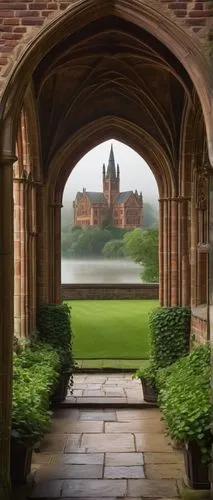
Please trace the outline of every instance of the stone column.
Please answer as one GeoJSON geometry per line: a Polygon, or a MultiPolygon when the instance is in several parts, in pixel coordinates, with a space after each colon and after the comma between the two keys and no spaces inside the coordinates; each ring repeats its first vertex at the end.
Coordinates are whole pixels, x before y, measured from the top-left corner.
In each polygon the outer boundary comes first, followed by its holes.
{"type": "Polygon", "coordinates": [[[193,196],[191,204],[191,306],[196,308],[197,304],[197,211],[195,203],[195,199],[193,196]]]}
{"type": "Polygon", "coordinates": [[[188,211],[188,206],[189,202],[187,199],[183,199],[181,203],[181,216],[180,221],[181,243],[181,271],[182,279],[180,284],[181,286],[181,305],[185,306],[190,304],[190,272],[189,249],[189,242],[188,211]]]}
{"type": "Polygon", "coordinates": [[[8,498],[8,490],[10,478],[10,444],[11,422],[12,381],[12,367],[13,345],[14,321],[14,252],[13,229],[13,170],[12,166],[16,159],[16,157],[8,156],[0,159],[0,432],[0,489],[5,483],[5,489],[7,492],[3,498],[8,498]]]}
{"type": "Polygon", "coordinates": [[[48,220],[47,208],[45,203],[46,193],[45,186],[37,184],[36,197],[36,203],[37,225],[37,240],[36,252],[37,262],[36,266],[37,284],[37,299],[38,305],[49,302],[49,294],[48,271],[49,256],[48,253],[48,220]]]}
{"type": "Polygon", "coordinates": [[[171,255],[170,275],[171,279],[170,306],[174,306],[178,305],[178,203],[177,199],[172,199],[170,203],[171,203],[171,217],[170,219],[171,223],[170,227],[171,227],[170,237],[171,245],[170,243],[171,252],[170,257],[171,255]]]}
{"type": "Polygon", "coordinates": [[[159,202],[159,297],[160,305],[163,306],[164,304],[164,201],[160,199],[159,202]]]}
{"type": "Polygon", "coordinates": [[[28,280],[27,284],[28,292],[28,329],[30,334],[35,328],[36,324],[36,239],[37,235],[36,228],[36,210],[35,201],[36,185],[33,181],[28,184],[28,228],[27,241],[28,271],[28,280]]]}
{"type": "Polygon", "coordinates": [[[168,200],[163,200],[163,271],[163,306],[168,306],[168,200]]]}
{"type": "Polygon", "coordinates": [[[50,206],[50,229],[49,236],[50,234],[49,244],[49,248],[51,248],[50,263],[50,276],[49,278],[51,282],[51,301],[54,303],[61,303],[61,207],[62,207],[61,203],[56,203],[50,206]]]}

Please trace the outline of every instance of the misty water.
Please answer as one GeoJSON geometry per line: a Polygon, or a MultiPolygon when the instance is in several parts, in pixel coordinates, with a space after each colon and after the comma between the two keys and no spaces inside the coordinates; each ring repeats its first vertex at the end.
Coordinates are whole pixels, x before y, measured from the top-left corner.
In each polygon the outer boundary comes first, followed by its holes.
{"type": "Polygon", "coordinates": [[[86,259],[82,260],[78,259],[62,259],[61,268],[61,279],[62,283],[76,283],[80,284],[91,283],[89,284],[96,283],[110,283],[115,284],[142,283],[140,276],[141,270],[141,266],[128,260],[123,260],[100,259],[92,260],[86,259]]]}

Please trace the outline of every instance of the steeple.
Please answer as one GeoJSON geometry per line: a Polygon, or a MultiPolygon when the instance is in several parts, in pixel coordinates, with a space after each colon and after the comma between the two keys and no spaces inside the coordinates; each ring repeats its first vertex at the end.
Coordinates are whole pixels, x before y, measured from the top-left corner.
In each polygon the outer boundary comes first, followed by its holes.
{"type": "Polygon", "coordinates": [[[115,159],[114,156],[113,146],[111,143],[111,146],[109,158],[107,170],[107,177],[112,179],[116,179],[115,159]]]}

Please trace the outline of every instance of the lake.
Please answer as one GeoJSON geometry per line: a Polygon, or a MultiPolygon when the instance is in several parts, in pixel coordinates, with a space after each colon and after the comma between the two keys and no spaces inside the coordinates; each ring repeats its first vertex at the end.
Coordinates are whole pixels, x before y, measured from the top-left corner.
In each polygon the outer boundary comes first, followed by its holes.
{"type": "Polygon", "coordinates": [[[115,284],[142,283],[140,276],[141,266],[128,260],[119,260],[101,259],[91,260],[87,259],[83,260],[77,259],[62,259],[61,268],[61,279],[62,283],[76,283],[81,284],[90,283],[111,283],[115,284]]]}

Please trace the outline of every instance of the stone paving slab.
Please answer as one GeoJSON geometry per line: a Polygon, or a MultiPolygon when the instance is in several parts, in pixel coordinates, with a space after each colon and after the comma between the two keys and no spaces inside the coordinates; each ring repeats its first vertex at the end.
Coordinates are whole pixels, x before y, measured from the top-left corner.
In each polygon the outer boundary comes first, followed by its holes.
{"type": "Polygon", "coordinates": [[[131,422],[107,422],[105,425],[105,432],[108,433],[114,433],[139,432],[147,433],[148,432],[160,433],[164,432],[164,426],[162,422],[157,419],[153,420],[155,419],[147,420],[149,419],[140,420],[136,420],[136,419],[131,422]]]}
{"type": "Polygon", "coordinates": [[[122,478],[122,479],[129,478],[145,478],[145,475],[143,466],[105,466],[104,471],[104,478],[109,478],[113,479],[122,478]]]}
{"type": "Polygon", "coordinates": [[[144,461],[143,454],[134,452],[134,453],[128,452],[130,453],[124,453],[120,452],[122,453],[106,453],[105,456],[105,466],[129,466],[140,465],[144,465],[144,461]]]}
{"type": "Polygon", "coordinates": [[[62,491],[62,495],[61,493],[62,498],[68,496],[73,496],[75,495],[80,498],[86,495],[89,497],[94,496],[94,498],[101,498],[104,494],[106,497],[119,496],[125,496],[127,489],[127,480],[123,479],[111,480],[97,480],[68,480],[64,481],[62,491]]]}
{"type": "Polygon", "coordinates": [[[116,417],[118,422],[124,422],[142,419],[140,420],[158,418],[156,419],[160,420],[160,410],[155,408],[144,408],[140,410],[138,409],[132,410],[134,409],[120,409],[116,411],[116,417]]]}
{"type": "Polygon", "coordinates": [[[152,452],[169,452],[173,449],[172,448],[168,441],[163,434],[157,433],[152,433],[135,433],[136,445],[136,451],[140,451],[145,452],[145,451],[152,452]]]}
{"type": "Polygon", "coordinates": [[[63,422],[63,424],[60,423],[62,422],[56,422],[53,420],[52,428],[52,432],[56,431],[56,432],[60,430],[62,426],[62,429],[64,434],[71,434],[92,433],[102,433],[103,431],[103,425],[104,425],[103,421],[74,421],[68,422],[70,421],[63,422]]]}
{"type": "Polygon", "coordinates": [[[92,452],[111,452],[115,451],[118,452],[122,452],[135,451],[134,438],[132,434],[126,434],[101,434],[100,435],[86,434],[83,435],[81,446],[87,451],[92,452]]]}
{"type": "MultiPolygon", "coordinates": [[[[47,435],[40,445],[41,453],[33,454],[33,468],[36,485],[32,493],[32,498],[51,500],[51,498],[59,500],[147,500],[173,500],[178,497],[177,484],[182,477],[183,455],[181,451],[174,450],[163,433],[163,425],[160,419],[160,411],[156,408],[133,409],[130,404],[131,398],[126,398],[128,407],[122,409],[118,406],[108,408],[106,401],[115,399],[121,401],[123,396],[117,397],[118,392],[128,394],[132,376],[118,375],[110,377],[106,375],[100,377],[94,376],[92,382],[95,386],[95,393],[103,389],[106,395],[102,404],[97,405],[96,409],[92,408],[89,403],[87,409],[80,404],[78,408],[63,408],[54,412],[51,434],[47,435]],[[112,381],[117,385],[113,386],[112,381]]],[[[84,392],[86,388],[91,389],[90,376],[79,376],[77,382],[83,386],[74,390],[84,392]]],[[[91,398],[86,396],[87,402],[91,398]]],[[[99,396],[92,398],[98,400],[99,396]]]]}
{"type": "Polygon", "coordinates": [[[133,480],[129,479],[128,482],[128,494],[130,497],[138,495],[147,498],[158,498],[172,496],[174,497],[178,495],[176,481],[172,480],[153,480],[143,479],[133,480]]]}
{"type": "Polygon", "coordinates": [[[177,479],[184,476],[184,464],[177,463],[175,464],[171,464],[170,462],[169,467],[167,463],[161,464],[157,463],[159,464],[147,464],[145,467],[146,477],[149,479],[166,479],[170,478],[177,479]]]}
{"type": "Polygon", "coordinates": [[[97,420],[104,421],[108,421],[106,422],[112,421],[116,421],[116,412],[114,411],[103,411],[105,410],[99,411],[95,411],[95,412],[92,410],[88,411],[84,410],[86,411],[81,410],[80,415],[80,420],[85,421],[83,420],[95,421],[93,420],[99,421],[97,420]]]}
{"type": "Polygon", "coordinates": [[[84,465],[88,464],[99,465],[103,465],[104,459],[104,453],[99,454],[97,453],[66,453],[59,457],[58,460],[59,464],[61,462],[65,464],[79,464],[84,465]]]}
{"type": "Polygon", "coordinates": [[[145,452],[144,454],[144,458],[145,464],[175,464],[179,463],[182,464],[184,463],[184,459],[183,454],[181,451],[171,449],[171,452],[145,452]]]}
{"type": "Polygon", "coordinates": [[[55,466],[49,466],[44,467],[36,472],[34,478],[35,476],[35,481],[43,480],[60,479],[79,479],[77,478],[83,479],[87,478],[89,479],[98,478],[102,478],[103,474],[103,466],[99,465],[89,464],[88,463],[83,465],[81,464],[62,464],[64,465],[55,464],[55,466]]]}

